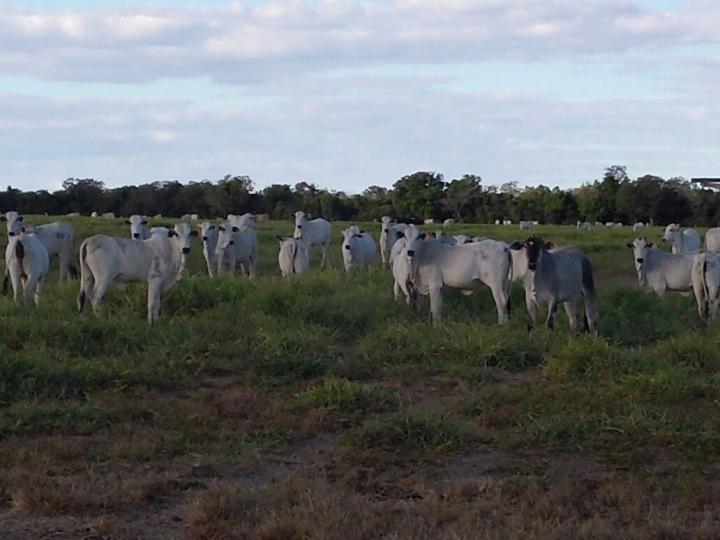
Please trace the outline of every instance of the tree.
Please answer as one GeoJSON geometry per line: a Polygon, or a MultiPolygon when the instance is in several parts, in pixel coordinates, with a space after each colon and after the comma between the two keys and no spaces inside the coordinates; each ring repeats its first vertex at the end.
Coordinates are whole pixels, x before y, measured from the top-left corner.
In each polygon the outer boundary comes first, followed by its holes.
{"type": "Polygon", "coordinates": [[[429,172],[418,172],[403,177],[394,184],[391,196],[394,208],[398,215],[404,218],[422,219],[427,218],[440,218],[441,212],[441,203],[443,196],[444,183],[442,174],[429,172]]]}
{"type": "Polygon", "coordinates": [[[480,205],[482,201],[482,191],[481,182],[482,180],[480,176],[466,174],[460,179],[452,180],[447,186],[442,204],[455,220],[473,218],[476,207],[480,205]]]}

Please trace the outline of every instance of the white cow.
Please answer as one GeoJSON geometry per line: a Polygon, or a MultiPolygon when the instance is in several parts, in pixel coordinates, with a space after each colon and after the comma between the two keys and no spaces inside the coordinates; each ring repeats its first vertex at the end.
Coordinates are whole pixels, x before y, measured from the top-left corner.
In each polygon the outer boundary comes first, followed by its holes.
{"type": "MultiPolygon", "coordinates": [[[[59,274],[60,280],[69,279],[77,272],[72,263],[75,232],[72,225],[62,222],[55,222],[33,227],[35,236],[44,244],[50,258],[58,255],[59,263],[59,274]]],[[[11,211],[0,217],[0,221],[6,221],[8,236],[20,235],[23,225],[28,227],[22,215],[15,211],[11,211]]]]}
{"type": "Polygon", "coordinates": [[[555,249],[553,242],[545,242],[537,237],[531,237],[523,242],[515,242],[509,247],[516,251],[525,251],[527,265],[523,280],[526,296],[526,305],[529,316],[529,329],[533,328],[537,321],[537,309],[547,305],[546,327],[553,329],[558,305],[563,304],[569,320],[571,331],[576,332],[578,328],[578,316],[577,301],[581,295],[585,298],[585,320],[588,332],[596,332],[599,313],[591,263],[578,248],[555,249]]]}
{"type": "Polygon", "coordinates": [[[501,225],[501,220],[497,219],[495,221],[494,219],[494,224],[497,225],[501,225]]]}
{"type": "Polygon", "coordinates": [[[113,282],[145,282],[148,286],[147,319],[149,323],[155,322],[159,315],[161,296],[178,281],[182,268],[183,255],[189,254],[191,236],[195,233],[188,223],[179,223],[165,235],[155,234],[148,239],[139,241],[103,235],[97,235],[87,238],[80,247],[81,284],[78,299],[79,313],[83,310],[86,300],[90,302],[94,312],[99,313],[102,299],[109,285],[113,282]]]}
{"type": "Polygon", "coordinates": [[[322,250],[322,255],[321,268],[325,268],[328,247],[331,239],[331,224],[322,218],[318,218],[310,220],[310,216],[301,211],[295,212],[295,228],[293,237],[303,239],[307,245],[309,249],[315,246],[320,246],[322,250]]]}
{"type": "Polygon", "coordinates": [[[532,229],[534,225],[533,221],[521,221],[520,220],[519,225],[520,230],[527,230],[532,229]]]}
{"type": "Polygon", "coordinates": [[[457,240],[453,236],[447,235],[444,231],[438,230],[435,233],[435,238],[444,244],[447,245],[453,246],[457,244],[457,240]]]}
{"type": "Polygon", "coordinates": [[[648,287],[659,296],[663,296],[667,290],[687,292],[692,289],[692,268],[694,259],[698,252],[689,252],[673,254],[662,251],[656,248],[653,243],[641,237],[635,239],[632,243],[628,243],[627,247],[633,250],[634,261],[638,277],[639,287],[644,288],[648,287]]]}
{"type": "Polygon", "coordinates": [[[447,227],[452,226],[455,222],[455,220],[451,218],[449,219],[445,219],[443,222],[443,227],[447,227]]]}
{"type": "Polygon", "coordinates": [[[216,226],[208,222],[204,222],[199,226],[203,247],[203,255],[206,262],[209,277],[214,277],[217,269],[216,246],[217,248],[218,232],[216,226]]]}
{"type": "Polygon", "coordinates": [[[509,306],[509,286],[512,276],[512,263],[510,254],[506,244],[491,240],[457,246],[449,246],[436,239],[425,240],[425,235],[420,233],[415,227],[408,227],[404,249],[398,256],[406,259],[407,277],[400,276],[399,282],[406,281],[410,296],[414,297],[416,293],[430,296],[430,307],[433,321],[440,321],[442,314],[442,289],[447,287],[470,291],[484,284],[490,288],[495,301],[499,323],[507,323],[509,306]]]}
{"type": "Polygon", "coordinates": [[[189,223],[191,220],[191,218],[190,214],[184,214],[180,217],[180,221],[182,222],[189,223]]]}
{"type": "Polygon", "coordinates": [[[461,245],[471,243],[475,241],[473,238],[468,235],[464,234],[459,234],[452,237],[455,241],[456,246],[457,245],[461,245]]]}
{"type": "Polygon", "coordinates": [[[98,218],[99,216],[99,215],[97,211],[93,211],[91,214],[91,217],[94,218],[98,218]]]}
{"type": "Polygon", "coordinates": [[[581,231],[586,232],[591,230],[591,225],[589,222],[585,222],[577,221],[576,226],[577,229],[581,231]]]}
{"type": "Polygon", "coordinates": [[[101,217],[105,219],[113,219],[115,218],[115,214],[112,212],[107,212],[103,214],[102,215],[101,217]]]}
{"type": "Polygon", "coordinates": [[[406,243],[406,239],[404,236],[408,231],[406,230],[403,234],[403,237],[399,238],[393,245],[390,258],[390,262],[394,281],[393,288],[394,299],[398,300],[401,290],[406,298],[406,304],[411,305],[414,299],[414,292],[409,281],[410,277],[410,267],[408,259],[404,254],[406,243]]]}
{"type": "Polygon", "coordinates": [[[503,225],[512,225],[512,220],[503,220],[503,225]]]}
{"type": "Polygon", "coordinates": [[[707,250],[714,253],[720,253],[720,228],[711,228],[706,232],[705,239],[705,245],[707,250]]]}
{"type": "Polygon", "coordinates": [[[14,303],[19,304],[21,297],[27,305],[34,301],[35,305],[39,305],[39,301],[41,288],[49,269],[49,259],[47,250],[44,245],[36,236],[33,230],[23,228],[20,234],[9,237],[8,243],[5,254],[6,272],[3,282],[3,295],[6,291],[8,279],[12,283],[14,303]]]}
{"type": "Polygon", "coordinates": [[[242,230],[237,226],[226,222],[218,226],[218,236],[216,248],[217,274],[221,274],[227,271],[234,275],[238,263],[240,264],[242,274],[254,279],[256,275],[257,249],[257,233],[253,226],[242,230]]]}
{"type": "Polygon", "coordinates": [[[720,258],[717,254],[706,252],[701,252],[693,257],[692,278],[693,291],[696,299],[698,312],[701,319],[706,322],[716,322],[720,308],[720,258]]]}
{"type": "Polygon", "coordinates": [[[663,241],[668,242],[672,244],[672,253],[675,254],[691,251],[700,250],[700,238],[699,233],[694,229],[690,228],[681,231],[679,224],[670,224],[665,227],[665,232],[663,236],[663,241]]]}
{"type": "Polygon", "coordinates": [[[151,233],[148,227],[148,219],[139,215],[132,215],[124,221],[128,225],[130,225],[130,235],[132,239],[144,240],[150,237],[151,233]]]}
{"type": "Polygon", "coordinates": [[[638,234],[642,234],[645,228],[645,224],[642,222],[637,222],[633,224],[633,233],[638,234]]]}
{"type": "Polygon", "coordinates": [[[279,247],[278,262],[282,277],[286,278],[292,275],[304,273],[309,267],[309,255],[307,246],[304,240],[294,238],[290,236],[280,236],[276,236],[279,243],[279,247]]]}
{"type": "Polygon", "coordinates": [[[358,226],[352,226],[342,232],[343,236],[343,240],[341,250],[345,271],[349,272],[354,268],[361,268],[370,266],[377,262],[377,244],[370,234],[364,231],[360,230],[358,226]]]}
{"type": "Polygon", "coordinates": [[[382,263],[385,266],[390,263],[390,256],[394,244],[398,239],[397,233],[406,231],[407,224],[401,223],[392,224],[390,216],[383,216],[381,219],[380,250],[382,263]]]}
{"type": "Polygon", "coordinates": [[[426,225],[430,225],[435,223],[435,220],[432,218],[426,218],[428,219],[424,219],[423,223],[426,225]]]}

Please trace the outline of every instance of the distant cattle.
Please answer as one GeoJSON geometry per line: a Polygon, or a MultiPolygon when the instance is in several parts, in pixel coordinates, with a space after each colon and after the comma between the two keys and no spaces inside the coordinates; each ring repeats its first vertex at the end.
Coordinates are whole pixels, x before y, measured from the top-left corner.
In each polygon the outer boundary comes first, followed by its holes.
{"type": "Polygon", "coordinates": [[[645,224],[641,222],[637,222],[633,224],[633,232],[636,234],[640,234],[644,231],[645,227],[645,224]]]}
{"type": "Polygon", "coordinates": [[[511,225],[513,224],[512,220],[503,220],[503,225],[507,225],[505,226],[511,225]]]}
{"type": "Polygon", "coordinates": [[[528,230],[534,227],[534,222],[525,220],[526,221],[521,221],[519,222],[519,226],[520,230],[528,230]]]}
{"type": "Polygon", "coordinates": [[[443,227],[447,227],[452,226],[455,222],[455,220],[453,219],[445,219],[443,222],[443,227]]]}
{"type": "Polygon", "coordinates": [[[676,254],[700,249],[700,237],[698,232],[694,229],[690,228],[681,231],[679,224],[667,224],[662,240],[672,244],[672,253],[676,254]]]}
{"type": "Polygon", "coordinates": [[[667,290],[687,292],[692,290],[692,270],[694,258],[697,253],[684,253],[672,254],[657,249],[654,244],[641,237],[626,245],[632,250],[640,288],[649,288],[659,296],[663,296],[667,290]]]}
{"type": "Polygon", "coordinates": [[[587,257],[577,248],[556,249],[552,242],[545,242],[539,237],[529,237],[526,241],[512,243],[511,249],[525,252],[527,267],[523,278],[530,329],[536,325],[537,309],[547,305],[546,327],[553,329],[558,306],[563,303],[571,329],[574,333],[578,329],[577,301],[581,295],[585,300],[585,321],[589,332],[596,332],[599,313],[591,263],[587,257]]]}
{"type": "MultiPolygon", "coordinates": [[[[59,277],[61,281],[70,278],[77,272],[72,263],[75,233],[74,228],[70,224],[62,222],[54,222],[33,227],[34,233],[37,239],[42,242],[46,249],[50,258],[57,256],[59,260],[59,277]]],[[[8,236],[19,235],[23,226],[29,227],[22,215],[15,211],[9,211],[0,217],[0,221],[6,221],[8,236]]]]}
{"type": "Polygon", "coordinates": [[[102,218],[107,219],[113,219],[115,218],[115,214],[112,212],[107,212],[102,214],[102,218]]]}
{"type": "Polygon", "coordinates": [[[435,223],[435,220],[431,218],[426,218],[428,219],[424,219],[423,223],[426,225],[431,225],[435,223]]]}
{"type": "Polygon", "coordinates": [[[87,238],[80,246],[81,283],[78,298],[78,310],[82,312],[86,302],[89,301],[95,313],[99,313],[102,299],[109,285],[113,282],[145,282],[148,287],[147,318],[149,323],[155,322],[159,315],[161,296],[178,281],[182,267],[182,258],[189,253],[192,229],[187,223],[179,223],[165,235],[159,234],[152,235],[149,239],[140,241],[103,235],[97,235],[87,238]]]}
{"type": "Polygon", "coordinates": [[[349,273],[352,269],[366,267],[377,263],[377,246],[375,241],[369,233],[362,231],[356,226],[352,226],[343,231],[343,240],[341,250],[345,271],[349,273]]]}
{"type": "Polygon", "coordinates": [[[191,214],[190,216],[190,220],[193,221],[198,221],[200,219],[198,214],[191,214]]]}
{"type": "Polygon", "coordinates": [[[304,273],[309,267],[309,257],[308,248],[304,240],[295,238],[291,236],[280,236],[276,236],[279,244],[278,262],[282,277],[286,278],[298,274],[304,273]]]}
{"type": "Polygon", "coordinates": [[[47,250],[44,245],[36,236],[32,229],[23,228],[21,233],[10,237],[5,251],[6,272],[3,282],[3,295],[6,291],[8,281],[12,283],[14,303],[19,304],[22,299],[26,304],[30,304],[34,301],[35,305],[39,304],[41,288],[49,269],[49,259],[47,250]]]}
{"type": "Polygon", "coordinates": [[[577,229],[584,232],[590,231],[591,227],[591,225],[589,222],[585,222],[577,221],[576,226],[577,229]]]}
{"type": "Polygon", "coordinates": [[[191,215],[189,214],[184,214],[180,217],[180,221],[182,222],[189,223],[191,220],[191,215]]]}
{"type": "Polygon", "coordinates": [[[94,218],[98,218],[99,216],[99,215],[97,211],[93,211],[91,214],[91,217],[94,218]]]}
{"type": "Polygon", "coordinates": [[[322,256],[321,267],[325,267],[327,255],[327,250],[329,246],[331,238],[331,226],[329,222],[322,218],[310,219],[310,215],[306,214],[301,211],[295,212],[295,229],[293,235],[296,238],[303,238],[309,249],[316,246],[320,246],[322,251],[322,256]]]}

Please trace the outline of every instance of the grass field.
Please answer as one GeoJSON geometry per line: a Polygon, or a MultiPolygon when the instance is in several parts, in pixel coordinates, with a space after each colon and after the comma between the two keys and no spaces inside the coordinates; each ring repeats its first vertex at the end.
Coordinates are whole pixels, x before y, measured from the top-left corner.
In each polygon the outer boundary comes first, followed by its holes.
{"type": "MultiPolygon", "coordinates": [[[[313,253],[312,272],[289,282],[279,279],[275,234],[292,232],[289,221],[260,226],[260,278],[253,283],[239,277],[206,278],[199,241],[192,249],[190,274],[164,298],[159,325],[145,324],[145,287],[110,290],[102,319],[74,311],[79,282],[58,285],[53,274],[39,309],[15,308],[8,298],[0,299],[0,538],[345,538],[642,538],[709,537],[718,535],[720,494],[720,338],[717,329],[701,326],[691,297],[670,294],[663,301],[638,290],[631,254],[625,245],[633,236],[629,228],[580,233],[573,227],[538,227],[535,232],[562,245],[577,244],[593,259],[600,300],[600,336],[571,337],[562,311],[554,334],[541,328],[529,339],[525,326],[524,292],[515,284],[511,324],[500,329],[488,289],[468,297],[447,292],[442,325],[430,327],[426,300],[416,312],[393,300],[390,272],[379,268],[345,275],[341,270],[339,237],[344,224],[334,224],[331,269],[318,271],[319,254],[313,253]]],[[[81,238],[99,232],[128,235],[123,222],[70,217],[81,238]]],[[[451,230],[510,240],[522,238],[516,227],[455,225],[451,230]]],[[[659,242],[659,228],[647,233],[659,242]]],[[[363,225],[377,234],[380,224],[363,225]]]]}

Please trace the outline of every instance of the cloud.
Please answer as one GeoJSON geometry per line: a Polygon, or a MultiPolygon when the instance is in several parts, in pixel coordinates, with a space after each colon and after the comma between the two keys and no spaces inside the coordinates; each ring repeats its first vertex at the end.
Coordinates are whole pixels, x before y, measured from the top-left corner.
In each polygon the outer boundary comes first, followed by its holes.
{"type": "Polygon", "coordinates": [[[338,0],[280,0],[255,4],[234,3],[224,7],[157,7],[116,9],[100,8],[71,11],[6,8],[0,23],[0,72],[29,74],[33,76],[61,80],[138,82],[163,77],[209,77],[219,81],[235,83],[269,79],[283,73],[305,73],[339,67],[378,63],[436,63],[506,59],[526,61],[594,54],[613,54],[634,49],[720,42],[720,6],[716,3],[686,3],[672,11],[657,11],[644,7],[635,0],[517,0],[509,3],[496,0],[393,0],[389,2],[338,0]]]}
{"type": "Polygon", "coordinates": [[[518,179],[521,183],[572,186],[597,177],[605,166],[616,163],[628,164],[631,174],[657,173],[666,176],[707,174],[717,162],[714,119],[720,114],[720,104],[710,101],[700,105],[679,99],[568,102],[530,94],[501,92],[480,94],[452,91],[413,77],[337,77],[333,92],[313,93],[314,84],[297,83],[296,93],[250,108],[237,106],[214,110],[195,104],[170,100],[145,101],[48,99],[40,97],[0,95],[0,116],[12,129],[0,131],[0,179],[28,188],[56,186],[67,176],[94,177],[115,186],[158,180],[220,178],[226,173],[249,174],[260,186],[309,180],[330,188],[359,192],[370,184],[390,185],[401,176],[417,170],[440,171],[450,178],[467,173],[481,174],[489,184],[518,179]]]}

